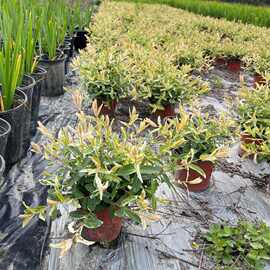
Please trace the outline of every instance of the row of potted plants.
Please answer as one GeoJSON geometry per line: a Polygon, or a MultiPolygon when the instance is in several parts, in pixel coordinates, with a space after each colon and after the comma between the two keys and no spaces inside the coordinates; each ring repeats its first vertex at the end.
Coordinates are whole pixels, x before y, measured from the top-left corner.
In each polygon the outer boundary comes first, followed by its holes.
{"type": "Polygon", "coordinates": [[[183,103],[202,93],[207,92],[207,84],[202,81],[199,75],[215,65],[226,65],[229,70],[239,72],[242,66],[256,74],[255,81],[259,83],[257,73],[264,74],[268,69],[266,60],[261,61],[265,56],[266,50],[255,49],[254,40],[260,49],[269,38],[269,30],[253,26],[247,26],[225,21],[202,17],[164,6],[137,5],[125,3],[113,3],[105,2],[94,19],[91,31],[91,43],[87,50],[81,54],[74,64],[79,69],[84,86],[92,98],[96,98],[108,105],[108,111],[113,111],[118,100],[127,96],[148,101],[152,110],[162,116],[174,116],[174,105],[179,102],[183,103]],[[169,11],[173,17],[165,16],[169,11]]]}
{"type": "Polygon", "coordinates": [[[241,143],[240,155],[252,158],[256,161],[262,161],[264,160],[269,162],[270,158],[270,110],[269,112],[270,98],[269,96],[270,92],[269,75],[265,75],[265,82],[263,85],[259,85],[255,88],[251,90],[244,86],[241,89],[239,97],[240,101],[238,104],[238,108],[239,120],[241,132],[241,143]]]}
{"type": "MultiPolygon", "coordinates": [[[[195,110],[188,112],[181,107],[179,117],[156,123],[147,118],[140,119],[135,109],[131,111],[128,122],[123,122],[119,132],[115,131],[113,120],[101,114],[102,104],[99,108],[96,99],[92,105],[93,115],[85,115],[81,110],[78,114],[78,124],[76,128],[67,127],[62,129],[57,138],[41,124],[39,128],[48,141],[46,144],[40,145],[33,144],[34,151],[45,156],[51,166],[59,165],[58,170],[42,179],[41,183],[48,186],[49,190],[48,205],[33,207],[25,205],[26,209],[22,216],[24,227],[35,215],[44,220],[47,212],[53,219],[57,217],[57,207],[61,204],[70,204],[74,210],[70,214],[71,223],[69,229],[73,236],[65,241],[51,246],[58,248],[71,247],[74,242],[82,242],[89,245],[95,242],[113,241],[117,238],[121,230],[122,218],[127,218],[145,226],[150,222],[158,219],[155,210],[159,201],[155,194],[159,186],[164,183],[174,190],[173,182],[168,174],[177,172],[175,181],[183,186],[188,186],[193,191],[201,191],[209,187],[209,180],[216,158],[224,156],[226,152],[225,147],[232,135],[229,128],[234,124],[223,116],[213,120],[195,110]]],[[[83,100],[77,97],[73,100],[83,100]]]]}
{"type": "Polygon", "coordinates": [[[0,154],[4,156],[8,167],[12,165],[22,158],[28,150],[30,145],[31,135],[35,134],[36,130],[41,95],[48,96],[55,96],[63,94],[63,87],[65,76],[65,66],[68,62],[73,50],[73,44],[77,43],[75,48],[79,49],[86,46],[86,36],[78,37],[80,32],[85,33],[84,27],[89,25],[89,22],[92,15],[92,5],[82,6],[81,0],[75,1],[71,4],[64,0],[58,1],[36,1],[28,0],[26,1],[18,0],[12,1],[1,1],[0,8],[1,12],[0,25],[1,38],[0,55],[0,83],[1,87],[0,106],[0,119],[1,131],[0,154]],[[82,9],[81,16],[78,15],[82,9]]]}
{"type": "MultiPolygon", "coordinates": [[[[171,99],[175,103],[188,101],[206,90],[200,79],[192,74],[196,68],[192,68],[192,64],[179,64],[182,59],[176,62],[175,54],[170,54],[166,42],[173,34],[169,34],[166,39],[163,32],[158,31],[162,22],[166,31],[175,31],[170,24],[171,19],[163,15],[164,11],[159,7],[149,8],[133,5],[104,3],[99,13],[94,19],[91,38],[93,42],[75,61],[74,65],[79,68],[86,90],[86,98],[96,99],[92,105],[93,115],[87,115],[80,111],[77,116],[78,124],[76,128],[68,127],[62,129],[57,138],[41,124],[39,128],[48,141],[45,145],[32,144],[34,151],[43,155],[52,166],[59,165],[58,170],[42,179],[41,183],[49,187],[48,205],[33,207],[25,205],[25,211],[22,217],[24,227],[35,215],[44,220],[48,213],[53,219],[57,217],[57,209],[60,204],[68,204],[75,210],[70,213],[71,223],[68,227],[72,237],[51,246],[62,249],[62,255],[75,243],[80,242],[89,245],[95,242],[112,241],[117,238],[121,230],[122,218],[127,218],[146,226],[147,222],[159,219],[155,212],[158,200],[155,194],[160,184],[164,183],[174,189],[173,182],[191,191],[201,191],[208,188],[215,161],[219,158],[226,156],[228,151],[227,146],[232,140],[237,124],[226,116],[211,117],[196,107],[183,108],[180,104],[178,116],[164,118],[164,121],[153,121],[148,118],[142,120],[134,108],[131,112],[129,122],[122,122],[118,133],[115,129],[114,121],[108,117],[108,110],[103,110],[105,106],[110,110],[117,99],[128,94],[134,97],[147,98],[155,111],[163,110],[171,99]],[[140,23],[141,15],[144,14],[144,23],[140,23]],[[175,175],[173,181],[169,176],[170,172],[175,175]],[[118,23],[111,23],[115,15],[118,23]],[[150,26],[156,30],[149,32],[150,26]],[[145,36],[147,28],[150,35],[145,36]],[[130,27],[133,23],[137,27],[130,27]],[[100,32],[102,26],[104,31],[100,32]]],[[[249,130],[248,124],[251,114],[244,115],[249,111],[242,107],[242,103],[249,107],[247,95],[242,97],[239,107],[241,127],[245,127],[244,133],[249,130]]],[[[78,105],[82,105],[83,99],[78,93],[74,98],[78,105]]],[[[262,100],[268,96],[265,91],[261,91],[262,100]]],[[[185,35],[181,25],[177,25],[180,32],[185,35]]],[[[252,91],[246,90],[254,95],[259,89],[252,91]]],[[[259,88],[267,90],[267,84],[259,88]]],[[[188,56],[185,60],[191,59],[191,63],[196,63],[188,56]]]]}

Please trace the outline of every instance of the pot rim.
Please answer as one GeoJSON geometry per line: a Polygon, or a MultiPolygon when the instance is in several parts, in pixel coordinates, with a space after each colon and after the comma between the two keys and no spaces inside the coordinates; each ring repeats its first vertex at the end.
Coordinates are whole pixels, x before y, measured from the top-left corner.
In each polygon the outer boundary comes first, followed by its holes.
{"type": "Polygon", "coordinates": [[[5,164],[6,164],[5,160],[1,154],[0,156],[0,163],[1,161],[0,173],[3,173],[5,170],[5,164]]]}
{"type": "Polygon", "coordinates": [[[21,87],[22,86],[17,87],[17,91],[18,89],[23,91],[28,89],[33,88],[36,83],[35,79],[31,76],[26,74],[24,74],[24,79],[25,77],[31,80],[33,81],[29,84],[25,86],[23,86],[21,87]]]}
{"type": "Polygon", "coordinates": [[[1,134],[0,132],[0,138],[10,133],[11,129],[11,126],[9,122],[4,119],[0,117],[0,123],[1,121],[4,122],[7,126],[8,127],[5,132],[1,134]]]}
{"type": "Polygon", "coordinates": [[[1,112],[0,113],[0,118],[2,114],[3,115],[7,114],[12,111],[16,111],[20,109],[22,106],[26,106],[25,105],[28,101],[27,95],[21,90],[19,89],[17,89],[15,94],[14,97],[15,100],[16,95],[20,94],[22,99],[24,100],[17,106],[8,110],[1,112]]]}
{"type": "Polygon", "coordinates": [[[75,34],[79,32],[81,33],[85,33],[86,34],[90,32],[88,31],[84,28],[83,29],[78,27],[77,29],[75,28],[74,32],[75,34]]]}
{"type": "Polygon", "coordinates": [[[65,55],[63,51],[59,49],[57,49],[57,51],[59,55],[53,60],[48,59],[44,59],[44,56],[48,56],[45,54],[41,54],[40,57],[40,62],[49,63],[56,63],[61,62],[65,60],[65,55]]]}
{"type": "Polygon", "coordinates": [[[37,67],[34,69],[39,71],[35,71],[31,74],[36,75],[41,75],[39,76],[44,75],[48,74],[47,73],[47,70],[41,65],[37,65],[39,66],[35,66],[37,67]]]}

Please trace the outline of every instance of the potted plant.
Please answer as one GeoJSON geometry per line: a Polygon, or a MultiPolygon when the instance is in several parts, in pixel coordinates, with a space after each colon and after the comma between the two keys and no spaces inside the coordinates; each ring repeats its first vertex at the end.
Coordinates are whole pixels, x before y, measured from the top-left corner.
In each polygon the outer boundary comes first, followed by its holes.
{"type": "Polygon", "coordinates": [[[46,68],[47,72],[47,75],[44,82],[44,90],[42,95],[47,96],[58,96],[64,93],[63,87],[65,78],[65,56],[62,50],[58,50],[58,46],[63,42],[59,38],[59,33],[61,30],[57,22],[53,17],[49,17],[45,16],[43,20],[43,26],[41,40],[43,54],[40,57],[39,62],[42,66],[46,68]]]}
{"type": "Polygon", "coordinates": [[[174,65],[179,68],[184,65],[187,65],[191,67],[191,71],[200,72],[208,70],[210,66],[211,61],[209,56],[205,55],[201,44],[197,43],[197,39],[198,37],[195,32],[190,38],[184,37],[176,42],[172,42],[166,46],[166,50],[172,54],[173,60],[174,65]]]}
{"type": "Polygon", "coordinates": [[[243,63],[242,58],[247,54],[247,50],[244,45],[238,44],[233,41],[225,39],[221,42],[216,44],[216,53],[218,56],[223,55],[226,60],[226,65],[228,70],[233,73],[237,73],[240,72],[243,63]]]}
{"type": "Polygon", "coordinates": [[[198,110],[193,109],[190,114],[184,111],[183,108],[180,108],[180,117],[178,118],[167,120],[169,121],[170,129],[175,129],[174,132],[178,132],[177,127],[184,127],[184,139],[185,141],[179,148],[175,149],[175,159],[178,165],[175,177],[177,184],[191,192],[200,192],[205,190],[209,187],[211,178],[215,163],[218,158],[223,157],[227,154],[226,144],[228,143],[232,133],[231,128],[233,125],[233,121],[224,116],[215,116],[217,117],[209,116],[207,113],[203,114],[198,110]]]}
{"type": "Polygon", "coordinates": [[[83,4],[81,0],[75,2],[75,8],[73,5],[72,12],[74,19],[75,26],[74,45],[75,50],[78,51],[82,49],[85,49],[87,45],[87,36],[89,35],[89,31],[86,29],[88,28],[92,18],[93,12],[93,6],[89,5],[88,3],[84,3],[83,4]]]}
{"type": "Polygon", "coordinates": [[[149,95],[150,106],[154,115],[154,116],[163,118],[168,117],[174,117],[176,114],[175,109],[175,105],[180,102],[182,103],[196,97],[197,96],[208,91],[208,87],[206,83],[204,83],[197,77],[195,78],[189,74],[191,70],[189,66],[183,66],[180,68],[176,68],[169,64],[167,65],[162,61],[155,66],[154,65],[150,66],[145,70],[146,76],[141,78],[145,78],[146,82],[142,84],[138,91],[142,92],[143,97],[145,94],[149,95]],[[150,91],[147,94],[147,89],[150,91]],[[160,69],[162,64],[163,68],[160,69]],[[154,73],[154,78],[152,77],[154,73]]]}
{"type": "Polygon", "coordinates": [[[39,111],[40,102],[42,87],[44,84],[43,82],[47,73],[47,71],[42,67],[38,65],[38,50],[36,50],[36,45],[40,39],[42,19],[42,14],[38,11],[36,7],[32,7],[31,11],[26,11],[25,18],[25,23],[23,39],[24,57],[24,71],[27,76],[25,76],[26,81],[30,81],[30,86],[26,87],[25,91],[28,93],[32,92],[32,95],[28,95],[28,109],[31,110],[30,116],[31,118],[31,125],[30,132],[33,136],[35,134],[37,125],[37,119],[39,111]],[[31,80],[29,76],[33,78],[35,82],[32,90],[31,88],[31,80]]]}
{"type": "Polygon", "coordinates": [[[78,58],[73,61],[73,66],[78,69],[82,80],[83,88],[86,89],[86,97],[91,100],[97,99],[98,105],[102,105],[101,113],[108,115],[113,115],[115,111],[118,102],[120,98],[125,97],[132,85],[130,83],[130,75],[128,71],[128,66],[125,62],[125,56],[118,53],[118,49],[113,47],[98,51],[95,47],[89,45],[86,50],[82,51],[78,58]]]}
{"type": "Polygon", "coordinates": [[[32,100],[31,117],[31,126],[30,130],[32,135],[36,135],[38,117],[39,115],[39,109],[40,105],[41,93],[45,91],[44,89],[45,87],[45,80],[47,75],[47,71],[44,67],[40,66],[36,66],[34,70],[31,75],[35,80],[35,84],[33,92],[32,100]]]}
{"type": "MultiPolygon", "coordinates": [[[[23,133],[27,125],[26,112],[27,97],[21,90],[16,90],[18,85],[21,83],[23,76],[23,53],[21,45],[21,39],[22,31],[18,31],[14,41],[9,30],[13,28],[6,28],[3,34],[5,37],[3,45],[0,49],[0,83],[1,87],[0,106],[0,117],[7,121],[11,126],[11,131],[8,140],[7,146],[8,152],[7,150],[4,157],[8,166],[17,162],[23,155],[23,133]]],[[[7,21],[8,15],[3,12],[2,21],[3,26],[7,21]]],[[[22,19],[18,29],[22,30],[22,19]]]]}
{"type": "MultiPolygon", "coordinates": [[[[70,218],[73,222],[72,231],[76,234],[71,241],[76,241],[82,237],[89,241],[109,242],[117,238],[121,230],[122,218],[128,218],[135,222],[146,225],[147,221],[156,220],[155,210],[157,206],[156,190],[161,183],[166,183],[171,186],[167,173],[171,165],[171,148],[180,145],[183,141],[179,139],[180,133],[175,137],[167,134],[159,137],[156,133],[162,128],[149,119],[139,120],[134,108],[131,113],[129,121],[122,126],[120,134],[113,130],[113,121],[110,121],[108,116],[99,115],[101,108],[97,106],[98,102],[94,101],[92,107],[95,116],[87,116],[81,111],[78,115],[78,124],[75,129],[68,127],[62,130],[57,139],[41,124],[39,130],[49,139],[48,144],[40,146],[33,144],[34,151],[44,154],[50,165],[58,163],[60,168],[41,182],[49,187],[49,195],[48,202],[49,206],[48,213],[56,218],[57,205],[63,203],[75,206],[74,211],[70,212],[70,218]],[[149,127],[156,128],[146,136],[144,131],[149,127]]],[[[46,206],[31,207],[27,206],[25,212],[22,216],[25,226],[33,216],[38,215],[43,218],[46,212],[46,206]]]]}
{"type": "Polygon", "coordinates": [[[253,75],[253,87],[255,88],[266,83],[266,81],[265,77],[270,71],[270,67],[269,63],[270,57],[269,53],[264,50],[260,50],[260,52],[259,53],[253,52],[253,54],[246,56],[244,59],[246,66],[246,70],[250,71],[253,75]]]}
{"type": "Polygon", "coordinates": [[[239,123],[241,132],[240,135],[241,142],[239,154],[244,157],[252,157],[256,161],[269,160],[270,154],[270,138],[269,134],[270,126],[270,112],[269,108],[270,102],[269,93],[270,95],[270,89],[268,85],[268,81],[266,81],[266,85],[263,85],[258,88],[254,88],[251,92],[247,87],[242,87],[239,96],[240,100],[238,104],[239,123]]]}

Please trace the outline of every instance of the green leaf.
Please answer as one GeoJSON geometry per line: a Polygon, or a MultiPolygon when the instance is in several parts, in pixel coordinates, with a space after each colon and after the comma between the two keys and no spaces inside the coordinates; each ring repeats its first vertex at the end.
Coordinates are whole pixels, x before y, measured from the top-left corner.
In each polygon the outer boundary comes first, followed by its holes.
{"type": "Polygon", "coordinates": [[[137,194],[141,189],[142,188],[142,184],[140,180],[136,177],[135,176],[132,180],[134,181],[132,183],[132,187],[131,191],[133,194],[137,194]]]}
{"type": "Polygon", "coordinates": [[[125,207],[123,208],[119,209],[121,210],[116,211],[115,215],[121,217],[128,218],[135,222],[135,223],[140,224],[141,222],[141,220],[139,216],[135,213],[129,209],[125,207]]]}
{"type": "Polygon", "coordinates": [[[157,166],[156,167],[152,166],[141,166],[140,168],[141,174],[154,175],[159,174],[161,170],[161,168],[157,166]]]}
{"type": "Polygon", "coordinates": [[[85,212],[78,210],[74,211],[69,213],[69,214],[71,218],[77,219],[81,219],[85,218],[86,212],[84,211],[85,212]]]}
{"type": "Polygon", "coordinates": [[[97,228],[101,226],[102,226],[103,222],[104,221],[99,220],[95,215],[91,214],[90,213],[87,217],[82,220],[83,225],[88,228],[93,229],[97,228]]]}
{"type": "Polygon", "coordinates": [[[127,165],[120,168],[117,172],[118,175],[121,176],[128,176],[132,174],[136,173],[136,170],[133,164],[131,165],[127,165]]]}
{"type": "Polygon", "coordinates": [[[134,196],[129,196],[122,201],[121,202],[121,206],[127,206],[132,203],[136,201],[137,200],[137,196],[132,195],[134,196]]]}
{"type": "Polygon", "coordinates": [[[257,249],[255,250],[259,249],[263,249],[264,248],[262,244],[258,242],[251,242],[250,244],[252,248],[257,249]]]}
{"type": "Polygon", "coordinates": [[[193,164],[189,164],[189,168],[193,170],[205,178],[206,176],[206,175],[203,169],[197,165],[193,164]]]}

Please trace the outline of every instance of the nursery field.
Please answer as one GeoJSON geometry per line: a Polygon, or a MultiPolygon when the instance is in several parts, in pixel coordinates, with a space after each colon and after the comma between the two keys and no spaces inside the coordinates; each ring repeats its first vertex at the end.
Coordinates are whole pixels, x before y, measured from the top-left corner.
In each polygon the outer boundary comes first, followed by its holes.
{"type": "Polygon", "coordinates": [[[130,0],[130,2],[168,5],[173,7],[182,9],[196,13],[201,15],[213,17],[218,18],[223,18],[232,21],[238,21],[244,23],[253,24],[259,26],[270,27],[270,18],[269,20],[270,9],[268,5],[262,6],[257,6],[241,3],[241,1],[237,1],[234,3],[226,3],[226,1],[206,0],[191,0],[193,1],[185,0],[130,0]]]}
{"type": "Polygon", "coordinates": [[[0,198],[0,270],[141,270],[198,269],[251,270],[270,269],[270,49],[270,32],[268,28],[202,16],[166,5],[111,1],[92,4],[87,1],[28,1],[13,0],[0,2],[0,31],[3,45],[0,49],[0,82],[2,89],[0,100],[0,159],[1,163],[0,198]],[[27,38],[16,30],[16,25],[28,26],[27,38]],[[19,15],[20,24],[14,20],[9,28],[12,11],[19,15]],[[20,110],[14,117],[9,113],[20,110]]]}

